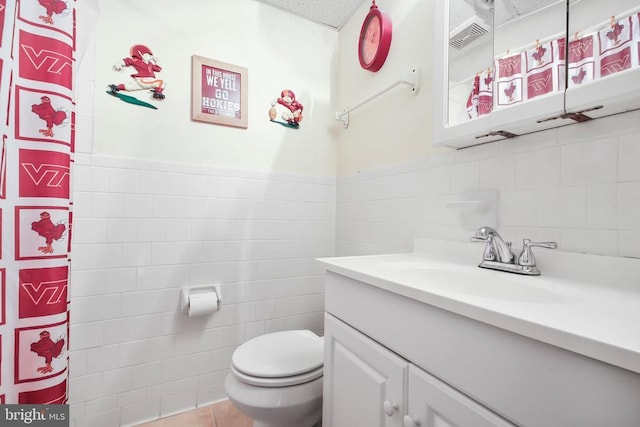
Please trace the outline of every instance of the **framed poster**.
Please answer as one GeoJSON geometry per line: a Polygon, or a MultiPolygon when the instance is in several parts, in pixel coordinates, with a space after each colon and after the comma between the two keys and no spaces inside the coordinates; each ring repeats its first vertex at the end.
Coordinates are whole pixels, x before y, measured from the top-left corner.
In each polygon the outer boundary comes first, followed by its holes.
{"type": "Polygon", "coordinates": [[[192,59],[192,120],[244,128],[248,128],[248,72],[246,68],[198,56],[193,54],[192,59]]]}

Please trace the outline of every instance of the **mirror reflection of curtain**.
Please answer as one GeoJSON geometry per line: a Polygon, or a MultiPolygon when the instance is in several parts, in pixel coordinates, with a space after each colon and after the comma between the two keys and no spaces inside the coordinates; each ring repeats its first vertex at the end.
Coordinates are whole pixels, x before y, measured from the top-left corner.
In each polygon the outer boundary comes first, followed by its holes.
{"type": "Polygon", "coordinates": [[[67,402],[69,325],[68,294],[71,225],[70,176],[75,134],[74,61],[76,43],[75,10],[74,0],[12,1],[0,0],[0,112],[1,157],[0,172],[0,361],[0,404],[62,404],[67,402]]]}

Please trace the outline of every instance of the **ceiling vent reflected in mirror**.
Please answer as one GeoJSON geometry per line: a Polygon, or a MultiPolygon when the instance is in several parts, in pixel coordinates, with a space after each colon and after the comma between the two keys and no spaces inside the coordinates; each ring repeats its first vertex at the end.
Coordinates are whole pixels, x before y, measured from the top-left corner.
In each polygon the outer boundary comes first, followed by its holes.
{"type": "Polygon", "coordinates": [[[454,30],[451,34],[449,41],[450,46],[458,50],[462,50],[471,43],[489,32],[489,26],[474,17],[467,21],[462,25],[454,30]]]}

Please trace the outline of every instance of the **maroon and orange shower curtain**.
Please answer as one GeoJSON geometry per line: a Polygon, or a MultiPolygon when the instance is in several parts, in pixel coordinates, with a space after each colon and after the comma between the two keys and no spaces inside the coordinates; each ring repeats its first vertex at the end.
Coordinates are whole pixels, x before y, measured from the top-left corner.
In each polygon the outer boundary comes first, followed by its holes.
{"type": "Polygon", "coordinates": [[[74,77],[76,37],[76,0],[0,0],[0,242],[0,404],[61,404],[67,402],[69,341],[68,282],[70,269],[71,213],[70,172],[74,147],[75,125],[74,77]]]}

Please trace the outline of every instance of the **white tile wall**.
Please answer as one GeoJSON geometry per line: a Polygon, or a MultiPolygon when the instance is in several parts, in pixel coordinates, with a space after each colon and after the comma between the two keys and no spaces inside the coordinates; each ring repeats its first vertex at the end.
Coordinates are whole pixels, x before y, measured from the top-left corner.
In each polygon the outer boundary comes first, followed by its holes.
{"type": "Polygon", "coordinates": [[[74,178],[74,230],[71,284],[70,400],[74,426],[108,427],[134,424],[225,398],[223,383],[234,348],[255,335],[279,330],[303,328],[322,333],[323,273],[313,259],[334,254],[335,179],[247,172],[77,154],[74,178]],[[223,283],[223,306],[214,316],[190,318],[180,310],[180,287],[213,282],[223,283]]]}
{"type": "Polygon", "coordinates": [[[519,246],[522,238],[529,237],[535,240],[556,240],[564,250],[605,255],[640,257],[640,126],[640,112],[636,111],[590,122],[529,135],[511,140],[462,150],[438,153],[421,162],[413,162],[363,173],[337,180],[336,219],[336,250],[338,255],[345,255],[410,251],[415,236],[466,241],[473,231],[461,228],[458,211],[445,207],[446,201],[466,191],[494,188],[498,190],[498,227],[502,235],[519,246]],[[394,192],[386,189],[403,188],[394,192]]]}

